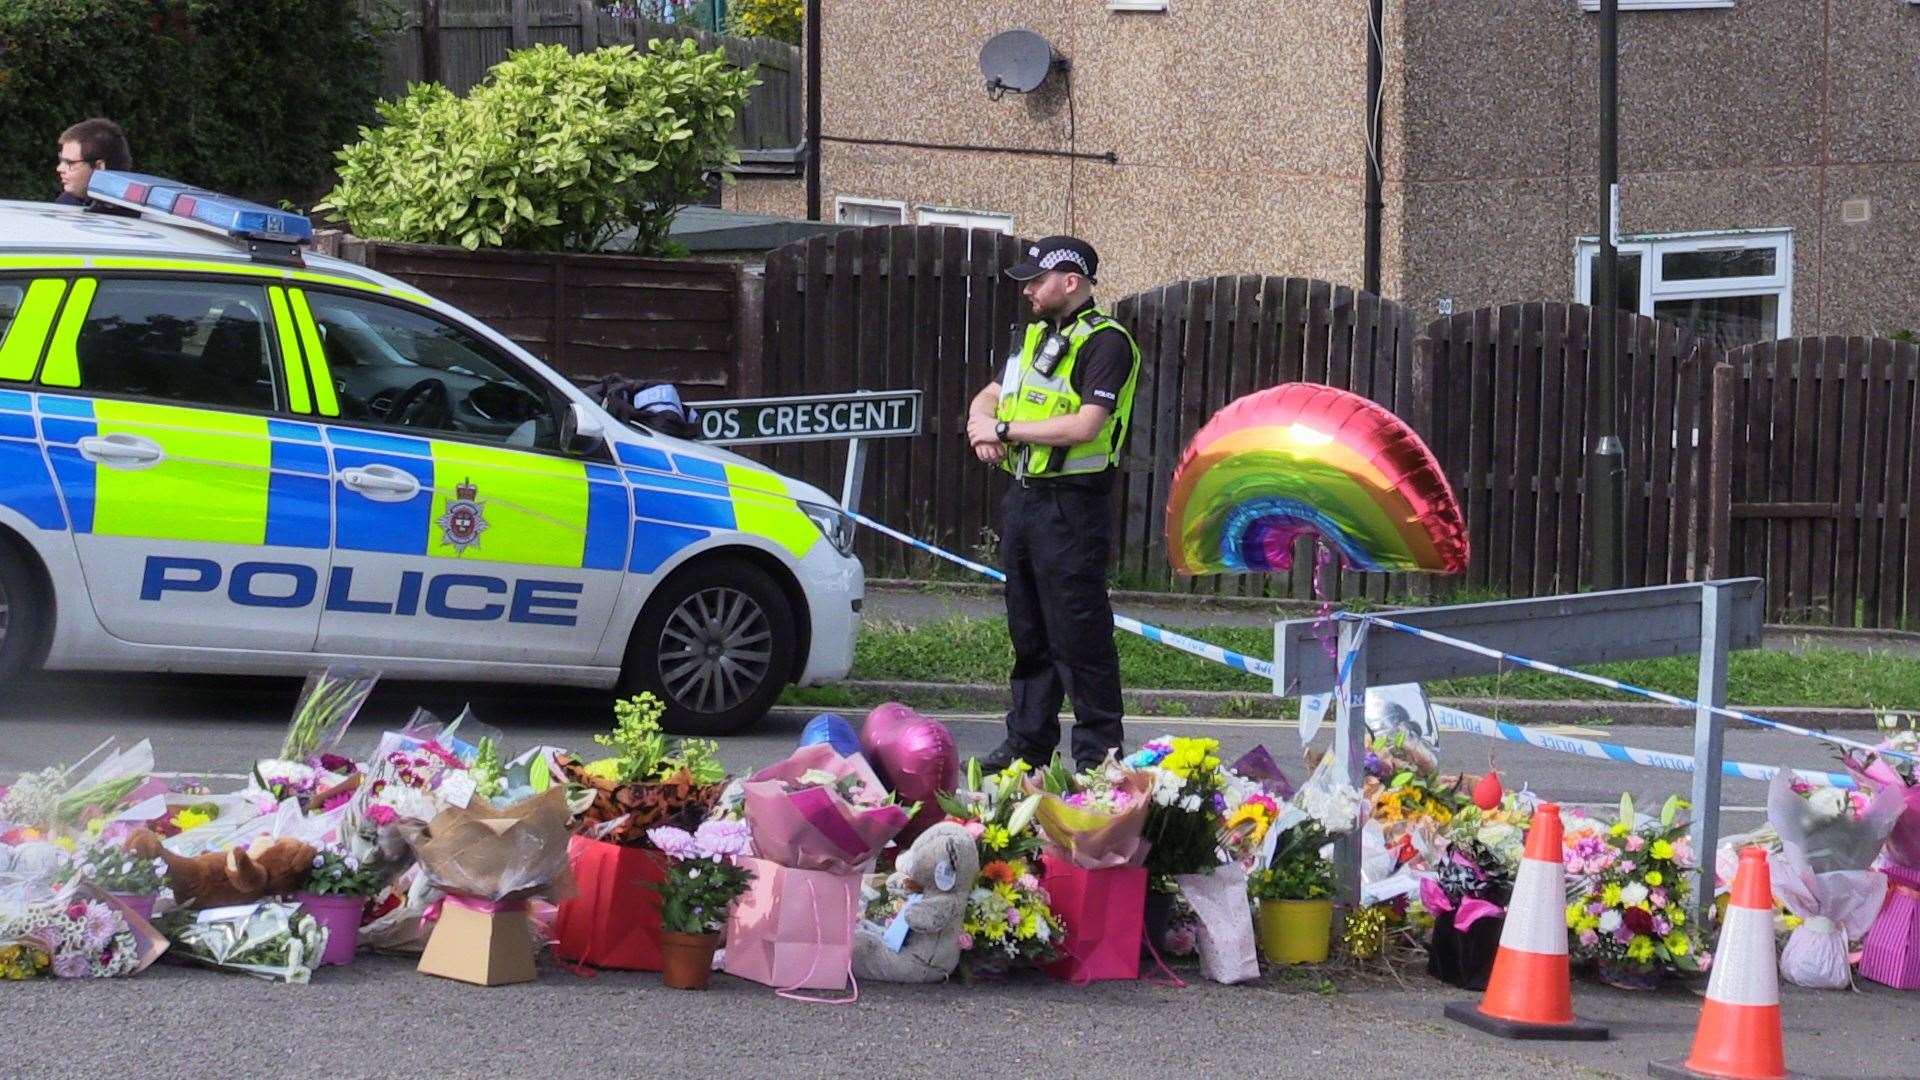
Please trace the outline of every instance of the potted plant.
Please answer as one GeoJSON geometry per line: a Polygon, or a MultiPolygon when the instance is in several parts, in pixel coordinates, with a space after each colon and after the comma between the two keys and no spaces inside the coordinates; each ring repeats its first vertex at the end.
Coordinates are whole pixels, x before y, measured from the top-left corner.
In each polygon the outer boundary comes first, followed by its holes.
{"type": "Polygon", "coordinates": [[[1253,871],[1248,878],[1248,895],[1258,903],[1257,922],[1262,951],[1272,964],[1322,963],[1327,960],[1331,944],[1333,865],[1321,852],[1330,839],[1326,831],[1314,820],[1302,820],[1282,835],[1268,864],[1253,871]]]}
{"type": "Polygon", "coordinates": [[[97,887],[111,894],[142,918],[151,921],[157,896],[165,882],[166,864],[158,859],[142,859],[121,847],[109,844],[94,844],[81,850],[74,858],[71,873],[87,880],[97,887]]]}
{"type": "Polygon", "coordinates": [[[381,889],[385,877],[374,867],[338,849],[324,849],[315,855],[305,888],[293,898],[327,933],[326,944],[319,961],[321,965],[343,965],[351,963],[357,948],[359,929],[367,900],[381,889]]]}
{"type": "Polygon", "coordinates": [[[693,834],[670,825],[649,830],[648,839],[670,859],[665,882],[648,885],[662,896],[661,953],[663,984],[678,989],[701,990],[707,987],[721,928],[725,925],[731,904],[746,890],[753,874],[734,860],[748,851],[748,825],[738,821],[716,820],[702,823],[693,834]]]}

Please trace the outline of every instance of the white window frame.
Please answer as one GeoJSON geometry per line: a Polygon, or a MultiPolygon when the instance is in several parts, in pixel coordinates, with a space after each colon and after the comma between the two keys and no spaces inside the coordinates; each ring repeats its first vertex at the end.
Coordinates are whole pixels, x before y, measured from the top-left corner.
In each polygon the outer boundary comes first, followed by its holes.
{"type": "MultiPolygon", "coordinates": [[[[1772,294],[1777,298],[1777,338],[1791,337],[1792,307],[1793,230],[1789,229],[1708,233],[1654,234],[1623,237],[1617,248],[1622,254],[1637,253],[1641,261],[1641,292],[1633,304],[1636,311],[1651,316],[1656,301],[1772,294]],[[1775,274],[1735,278],[1664,280],[1663,255],[1729,247],[1770,248],[1774,251],[1775,274]]],[[[1592,266],[1599,238],[1585,235],[1576,242],[1575,299],[1582,303],[1592,304],[1592,266]]]]}
{"type": "MultiPolygon", "coordinates": [[[[1704,9],[1730,9],[1736,7],[1736,0],[1619,0],[1618,9],[1623,12],[1630,11],[1683,10],[1704,9]]],[[[1600,11],[1600,0],[1579,0],[1582,10],[1590,13],[1600,11]]]]}
{"type": "Polygon", "coordinates": [[[909,221],[908,205],[903,201],[851,196],[836,196],[835,201],[835,221],[844,224],[847,220],[847,211],[851,208],[884,209],[893,211],[899,216],[895,224],[905,224],[909,221]]]}
{"type": "Polygon", "coordinates": [[[944,225],[970,229],[984,229],[1010,236],[1014,234],[1014,219],[1012,215],[996,212],[940,207],[922,204],[917,209],[917,225],[944,225]]]}

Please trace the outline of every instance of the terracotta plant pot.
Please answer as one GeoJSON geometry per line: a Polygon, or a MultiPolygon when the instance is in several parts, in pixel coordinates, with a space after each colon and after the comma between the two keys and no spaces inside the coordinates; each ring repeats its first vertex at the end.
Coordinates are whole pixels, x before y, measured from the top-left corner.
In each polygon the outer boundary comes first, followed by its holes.
{"type": "Polygon", "coordinates": [[[1261,900],[1257,920],[1262,952],[1269,963],[1279,965],[1325,963],[1330,953],[1333,901],[1327,898],[1312,900],[1261,900]]]}
{"type": "Polygon", "coordinates": [[[719,941],[719,934],[687,934],[663,931],[660,940],[663,984],[669,987],[688,990],[703,990],[707,987],[712,969],[712,963],[719,941]]]}

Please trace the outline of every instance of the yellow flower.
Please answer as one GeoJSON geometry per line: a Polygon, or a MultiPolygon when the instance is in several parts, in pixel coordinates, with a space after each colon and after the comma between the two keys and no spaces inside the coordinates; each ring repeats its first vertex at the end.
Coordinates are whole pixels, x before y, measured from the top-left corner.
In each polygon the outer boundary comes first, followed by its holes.
{"type": "Polygon", "coordinates": [[[984,846],[990,849],[997,849],[1007,846],[1011,841],[1011,833],[1006,827],[998,825],[992,825],[986,827],[982,834],[981,841],[984,846]]]}
{"type": "Polygon", "coordinates": [[[76,850],[76,845],[74,840],[69,836],[62,836],[51,841],[57,846],[68,852],[72,852],[76,850]]]}
{"type": "Polygon", "coordinates": [[[1796,929],[1802,925],[1804,921],[1800,916],[1789,914],[1783,917],[1782,922],[1786,929],[1791,930],[1796,929]]]}
{"type": "Polygon", "coordinates": [[[1566,909],[1566,923],[1571,928],[1576,928],[1585,916],[1584,906],[1576,903],[1568,905],[1566,909]]]}
{"type": "Polygon", "coordinates": [[[1644,935],[1635,935],[1627,947],[1627,955],[1629,959],[1638,962],[1646,962],[1652,958],[1654,951],[1654,943],[1651,937],[1644,935]]]}
{"type": "Polygon", "coordinates": [[[201,810],[189,807],[181,810],[174,815],[170,823],[181,832],[189,831],[200,826],[210,823],[214,819],[214,815],[201,810]]]}
{"type": "Polygon", "coordinates": [[[1583,931],[1597,930],[1599,922],[1598,917],[1590,915],[1584,915],[1575,929],[1583,931]]]}
{"type": "Polygon", "coordinates": [[[1687,917],[1682,909],[1676,906],[1671,908],[1668,914],[1671,925],[1677,927],[1685,925],[1687,917]]]}
{"type": "Polygon", "coordinates": [[[1664,942],[1669,952],[1676,956],[1683,956],[1688,955],[1690,948],[1690,942],[1685,935],[1676,931],[1667,935],[1664,942]]]}
{"type": "Polygon", "coordinates": [[[1662,860],[1671,860],[1675,854],[1673,846],[1668,840],[1655,840],[1648,850],[1652,858],[1662,860]]]}
{"type": "Polygon", "coordinates": [[[1603,887],[1602,903],[1608,907],[1618,907],[1622,898],[1622,886],[1617,883],[1609,883],[1603,887]]]}
{"type": "Polygon", "coordinates": [[[1609,830],[1610,835],[1617,837],[1624,837],[1629,831],[1629,826],[1625,821],[1613,823],[1609,830]]]}
{"type": "Polygon", "coordinates": [[[1663,884],[1664,878],[1662,874],[1658,871],[1650,871],[1645,876],[1645,881],[1647,885],[1656,887],[1663,884]]]}

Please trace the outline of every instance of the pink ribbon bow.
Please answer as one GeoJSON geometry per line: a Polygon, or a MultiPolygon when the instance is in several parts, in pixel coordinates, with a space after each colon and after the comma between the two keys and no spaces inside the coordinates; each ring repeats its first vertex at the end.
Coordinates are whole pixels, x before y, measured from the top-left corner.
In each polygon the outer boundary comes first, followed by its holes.
{"type": "Polygon", "coordinates": [[[1453,924],[1455,929],[1463,932],[1481,918],[1504,915],[1504,907],[1478,898],[1465,898],[1456,906],[1439,885],[1432,878],[1423,878],[1420,883],[1421,904],[1433,915],[1452,911],[1455,916],[1453,924]]]}

